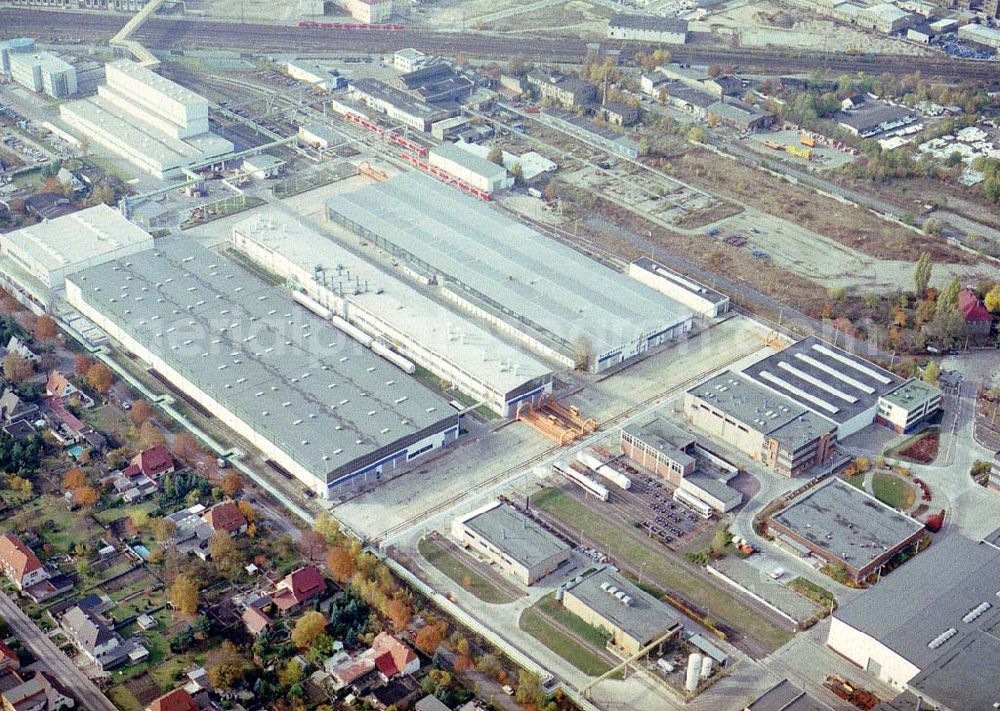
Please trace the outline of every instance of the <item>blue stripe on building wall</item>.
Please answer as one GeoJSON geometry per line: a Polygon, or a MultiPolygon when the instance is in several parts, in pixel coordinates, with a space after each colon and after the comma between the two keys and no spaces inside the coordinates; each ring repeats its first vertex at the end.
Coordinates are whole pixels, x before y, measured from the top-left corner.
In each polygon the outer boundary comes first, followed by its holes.
{"type": "Polygon", "coordinates": [[[544,390],[546,386],[543,385],[529,392],[507,401],[506,404],[508,408],[513,405],[515,405],[525,400],[530,399],[544,390]]]}

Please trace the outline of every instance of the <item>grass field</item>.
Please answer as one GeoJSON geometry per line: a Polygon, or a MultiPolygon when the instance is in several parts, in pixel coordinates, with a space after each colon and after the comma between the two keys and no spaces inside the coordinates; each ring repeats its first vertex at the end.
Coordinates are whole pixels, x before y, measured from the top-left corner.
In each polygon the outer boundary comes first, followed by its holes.
{"type": "Polygon", "coordinates": [[[443,544],[431,538],[423,538],[418,545],[418,549],[422,556],[439,570],[463,588],[484,602],[496,604],[508,603],[517,598],[498,584],[494,583],[460,558],[458,554],[450,550],[443,544]]]}
{"type": "Polygon", "coordinates": [[[589,676],[600,676],[612,667],[601,658],[600,654],[604,647],[604,642],[599,630],[588,625],[578,618],[560,608],[558,617],[552,613],[552,606],[558,605],[550,596],[546,596],[522,613],[519,623],[519,627],[578,669],[589,676]],[[579,637],[585,639],[588,643],[582,643],[553,624],[553,619],[564,625],[579,637]],[[566,617],[574,617],[575,621],[567,625],[566,617]]]}
{"type": "Polygon", "coordinates": [[[713,618],[752,637],[771,650],[779,648],[791,638],[790,632],[767,620],[723,589],[711,584],[693,573],[686,562],[668,558],[662,548],[648,545],[636,530],[605,518],[557,489],[548,489],[532,497],[532,504],[575,528],[585,521],[587,534],[629,565],[644,570],[644,577],[664,590],[676,593],[692,603],[709,610],[713,618]]]}
{"type": "Polygon", "coordinates": [[[876,498],[890,506],[903,510],[909,509],[914,503],[916,494],[912,486],[901,478],[893,474],[885,472],[876,472],[872,478],[872,489],[876,498]]]}
{"type": "Polygon", "coordinates": [[[123,711],[143,711],[143,706],[129,690],[123,685],[119,685],[109,689],[107,695],[114,705],[123,711]]]}

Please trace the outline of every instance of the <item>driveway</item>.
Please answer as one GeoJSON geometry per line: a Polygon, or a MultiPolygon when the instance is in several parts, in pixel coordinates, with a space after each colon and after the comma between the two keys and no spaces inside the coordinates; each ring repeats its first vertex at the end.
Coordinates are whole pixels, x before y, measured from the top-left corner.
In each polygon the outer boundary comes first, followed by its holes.
{"type": "Polygon", "coordinates": [[[47,667],[58,682],[79,701],[80,707],[89,711],[117,711],[115,707],[92,681],[59,649],[15,603],[7,594],[0,592],[0,616],[5,619],[18,639],[47,667]]]}

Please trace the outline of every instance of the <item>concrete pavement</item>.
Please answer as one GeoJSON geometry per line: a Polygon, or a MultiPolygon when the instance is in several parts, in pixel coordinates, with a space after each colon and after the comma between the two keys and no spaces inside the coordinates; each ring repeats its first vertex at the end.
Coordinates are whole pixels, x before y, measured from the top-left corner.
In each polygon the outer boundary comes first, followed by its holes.
{"type": "Polygon", "coordinates": [[[115,707],[100,690],[35,624],[16,604],[7,594],[0,592],[0,614],[7,622],[16,636],[49,670],[59,683],[79,701],[81,708],[91,711],[117,711],[115,707]]]}

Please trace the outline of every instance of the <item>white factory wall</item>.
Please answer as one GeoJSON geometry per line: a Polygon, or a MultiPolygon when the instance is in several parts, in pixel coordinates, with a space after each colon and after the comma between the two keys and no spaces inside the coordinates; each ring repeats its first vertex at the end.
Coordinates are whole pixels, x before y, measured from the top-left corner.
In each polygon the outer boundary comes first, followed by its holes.
{"type": "Polygon", "coordinates": [[[153,244],[152,237],[145,241],[123,245],[112,251],[97,253],[88,258],[72,263],[67,263],[56,269],[50,269],[36,259],[27,251],[20,249],[18,245],[8,240],[0,241],[0,254],[9,259],[45,285],[53,289],[61,288],[67,275],[94,266],[118,259],[151,248],[153,244]]]}
{"type": "Polygon", "coordinates": [[[133,99],[136,105],[147,111],[156,113],[181,127],[191,127],[194,133],[187,133],[188,136],[206,132],[208,128],[208,100],[195,96],[189,100],[177,98],[152,86],[138,78],[134,78],[110,62],[106,67],[107,84],[120,91],[129,98],[133,99]]]}
{"type": "Polygon", "coordinates": [[[874,638],[833,616],[826,644],[832,649],[895,688],[903,690],[908,682],[920,672],[919,668],[874,638]]]}
{"type": "Polygon", "coordinates": [[[126,94],[117,86],[103,85],[96,88],[99,96],[128,114],[135,116],[144,122],[162,131],[175,139],[182,139],[202,134],[209,130],[208,117],[184,124],[180,124],[156,111],[150,109],[149,105],[139,102],[133,97],[126,94]]]}
{"type": "Polygon", "coordinates": [[[761,460],[764,443],[764,435],[759,431],[742,423],[737,424],[733,418],[729,418],[734,424],[727,423],[725,415],[711,404],[690,393],[686,393],[684,399],[684,414],[690,422],[713,437],[718,439],[741,451],[757,461],[761,460]],[[723,417],[715,416],[712,412],[719,412],[723,417]],[[706,410],[701,407],[702,403],[711,409],[706,410]],[[740,424],[744,425],[746,431],[740,428],[740,424]]]}
{"type": "Polygon", "coordinates": [[[643,284],[667,296],[700,314],[711,318],[715,318],[728,311],[729,305],[728,296],[718,302],[714,302],[689,290],[672,280],[649,270],[636,263],[629,264],[628,275],[643,284]]]}
{"type": "Polygon", "coordinates": [[[429,154],[428,160],[429,164],[445,171],[462,181],[478,189],[491,194],[501,189],[512,187],[514,182],[513,177],[503,176],[491,177],[477,172],[461,163],[440,154],[433,150],[429,154]]]}
{"type": "MultiPolygon", "coordinates": [[[[869,408],[850,419],[839,425],[837,434],[838,440],[842,441],[846,438],[860,431],[874,423],[877,413],[877,402],[869,408]]],[[[816,413],[821,415],[824,413],[817,407],[816,413]]]]}

